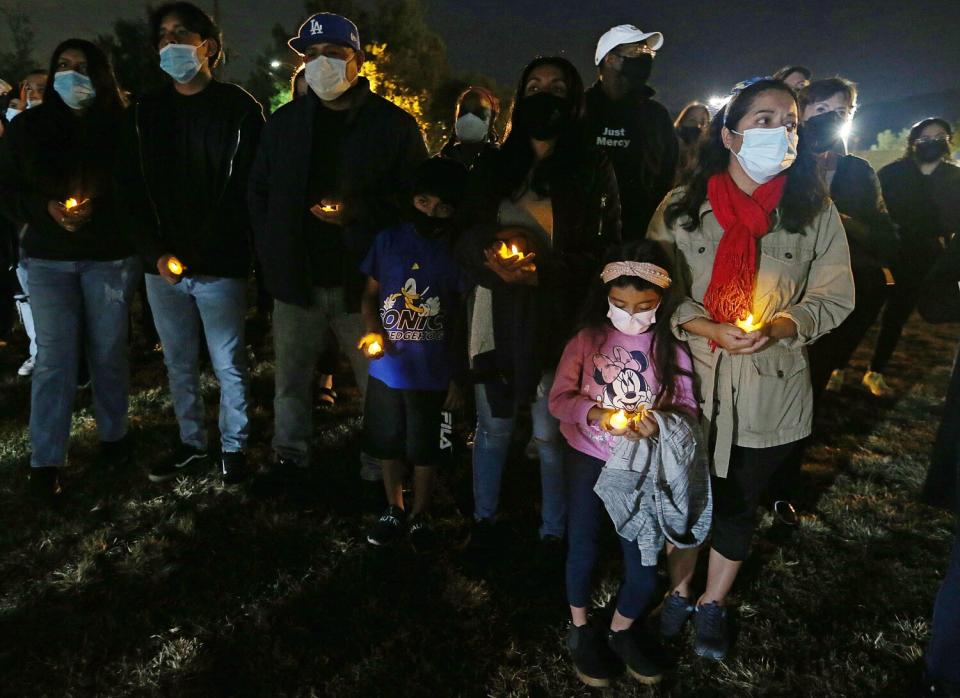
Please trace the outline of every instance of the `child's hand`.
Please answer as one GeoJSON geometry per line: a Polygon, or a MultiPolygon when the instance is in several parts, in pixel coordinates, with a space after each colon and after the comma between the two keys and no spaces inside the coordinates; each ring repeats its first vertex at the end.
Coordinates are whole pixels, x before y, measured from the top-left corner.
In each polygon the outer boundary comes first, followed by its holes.
{"type": "Polygon", "coordinates": [[[368,359],[373,360],[381,358],[384,353],[384,340],[382,334],[373,332],[363,336],[358,344],[357,348],[361,350],[368,359]]]}
{"type": "Polygon", "coordinates": [[[456,411],[461,409],[464,404],[464,398],[462,392],[455,382],[451,381],[448,390],[447,396],[443,406],[443,409],[447,411],[456,411]]]}
{"type": "Polygon", "coordinates": [[[644,410],[639,419],[635,419],[632,423],[634,427],[635,433],[639,438],[649,438],[659,434],[659,425],[657,421],[654,417],[651,412],[644,410]]]}

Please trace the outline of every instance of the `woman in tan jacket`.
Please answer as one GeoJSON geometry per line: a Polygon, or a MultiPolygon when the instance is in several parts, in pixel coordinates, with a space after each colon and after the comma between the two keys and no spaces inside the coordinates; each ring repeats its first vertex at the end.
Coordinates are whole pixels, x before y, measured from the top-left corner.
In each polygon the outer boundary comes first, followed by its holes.
{"type": "MultiPolygon", "coordinates": [[[[664,602],[661,624],[666,635],[678,633],[684,621],[693,613],[697,632],[695,650],[699,655],[722,660],[730,645],[724,601],[748,552],[760,497],[775,472],[812,428],[812,395],[806,346],[839,325],[854,307],[854,289],[844,228],[808,155],[797,153],[798,106],[795,95],[783,82],[767,78],[738,84],[725,108],[714,117],[708,138],[702,143],[699,164],[661,204],[647,236],[662,243],[675,260],[674,268],[687,297],[671,319],[676,336],[689,342],[699,385],[705,432],[711,438],[714,505],[712,544],[706,589],[695,605],[687,583],[674,589],[664,602]]],[[[691,579],[697,557],[687,552],[691,579]]]]}

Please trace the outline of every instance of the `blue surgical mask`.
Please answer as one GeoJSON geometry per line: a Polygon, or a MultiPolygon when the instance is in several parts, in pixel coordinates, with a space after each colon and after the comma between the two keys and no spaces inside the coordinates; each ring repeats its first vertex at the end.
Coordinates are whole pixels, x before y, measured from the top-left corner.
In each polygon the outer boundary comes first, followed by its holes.
{"type": "Polygon", "coordinates": [[[96,91],[89,77],[72,70],[56,72],[54,80],[54,89],[65,103],[72,109],[77,110],[87,107],[95,99],[96,91]]]}
{"type": "Polygon", "coordinates": [[[6,120],[8,123],[12,121],[14,117],[15,117],[21,113],[22,111],[11,107],[6,110],[5,115],[6,120]]]}
{"type": "Polygon", "coordinates": [[[797,157],[798,135],[796,131],[789,132],[784,126],[774,128],[759,128],[747,129],[742,132],[730,131],[744,138],[739,152],[733,151],[733,153],[750,179],[759,184],[764,184],[791,166],[797,157]]]}
{"type": "Polygon", "coordinates": [[[183,84],[189,83],[201,69],[201,63],[197,53],[198,47],[188,44],[169,44],[159,51],[161,69],[171,76],[177,82],[183,84]]]}

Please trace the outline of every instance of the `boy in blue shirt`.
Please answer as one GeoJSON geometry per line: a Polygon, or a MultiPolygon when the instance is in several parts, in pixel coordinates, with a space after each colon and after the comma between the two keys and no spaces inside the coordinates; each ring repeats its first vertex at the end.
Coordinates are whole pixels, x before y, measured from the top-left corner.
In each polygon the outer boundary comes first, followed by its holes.
{"type": "Polygon", "coordinates": [[[459,162],[437,157],[421,164],[416,170],[409,221],[379,233],[360,269],[367,277],[361,308],[366,334],[358,346],[371,361],[365,404],[362,440],[364,451],[381,461],[388,507],[367,535],[369,544],[383,546],[399,538],[406,524],[414,550],[423,551],[432,547],[434,537],[427,513],[441,455],[440,436],[441,411],[458,409],[462,404],[462,396],[454,380],[453,327],[461,308],[460,297],[466,291],[464,278],[454,258],[452,217],[465,189],[466,170],[459,162]],[[404,459],[414,466],[414,504],[408,520],[403,501],[404,459]]]}

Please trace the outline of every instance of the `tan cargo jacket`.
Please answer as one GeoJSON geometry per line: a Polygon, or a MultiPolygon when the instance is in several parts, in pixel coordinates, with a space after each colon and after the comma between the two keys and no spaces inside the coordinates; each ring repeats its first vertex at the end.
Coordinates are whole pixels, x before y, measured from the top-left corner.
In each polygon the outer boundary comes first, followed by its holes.
{"type": "Polygon", "coordinates": [[[726,477],[732,445],[753,448],[769,447],[794,442],[809,435],[812,427],[812,395],[806,346],[838,326],[854,308],[855,295],[847,241],[838,212],[832,202],[801,234],[784,231],[777,216],[772,230],[758,241],[759,261],[752,310],[755,322],[767,323],[778,317],[790,317],[798,327],[798,337],[773,343],[753,355],[732,355],[719,347],[712,352],[707,339],[684,331],[681,325],[695,318],[711,318],[702,302],[711,277],[716,250],[723,233],[708,200],[700,208],[700,226],[692,233],[681,228],[682,218],[669,227],[663,219],[664,208],[679,194],[679,189],[666,196],[650,224],[648,238],[662,243],[672,258],[675,280],[686,297],[671,320],[675,336],[690,343],[704,422],[704,433],[712,439],[712,467],[717,476],[726,477]]]}

